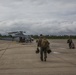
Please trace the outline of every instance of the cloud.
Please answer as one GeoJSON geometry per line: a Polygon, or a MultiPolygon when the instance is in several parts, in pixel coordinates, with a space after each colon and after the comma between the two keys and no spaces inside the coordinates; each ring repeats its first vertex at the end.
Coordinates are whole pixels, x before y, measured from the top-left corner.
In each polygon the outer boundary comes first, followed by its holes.
{"type": "Polygon", "coordinates": [[[59,35],[64,34],[62,35],[67,34],[74,34],[75,36],[76,30],[75,32],[76,28],[76,25],[75,27],[76,23],[76,0],[0,0],[0,30],[1,34],[3,32],[15,31],[19,30],[23,30],[27,32],[29,34],[41,34],[39,33],[48,34],[54,34],[59,35]]]}
{"type": "Polygon", "coordinates": [[[24,20],[20,19],[22,20],[17,20],[11,21],[13,20],[8,21],[0,22],[1,28],[0,29],[0,33],[1,31],[4,32],[8,31],[6,32],[17,31],[22,31],[20,30],[25,31],[27,32],[25,33],[32,34],[41,34],[39,33],[45,34],[47,34],[54,35],[52,34],[57,35],[65,35],[63,34],[67,35],[67,34],[71,35],[69,34],[73,35],[71,34],[75,35],[76,33],[75,34],[76,30],[76,21],[70,21],[72,22],[66,21],[52,21],[48,20],[44,21],[46,20],[40,21],[28,20],[22,19],[24,20]]]}

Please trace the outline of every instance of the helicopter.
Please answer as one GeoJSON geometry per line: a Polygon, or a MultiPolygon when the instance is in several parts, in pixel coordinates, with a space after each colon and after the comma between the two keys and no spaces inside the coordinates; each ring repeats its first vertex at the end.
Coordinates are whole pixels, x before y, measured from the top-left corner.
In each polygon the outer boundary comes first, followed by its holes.
{"type": "Polygon", "coordinates": [[[8,34],[12,36],[12,40],[14,41],[14,40],[22,43],[23,42],[27,42],[25,43],[32,42],[34,39],[30,36],[32,35],[27,35],[23,34],[27,32],[23,31],[16,31],[14,32],[9,32],[8,34]]]}

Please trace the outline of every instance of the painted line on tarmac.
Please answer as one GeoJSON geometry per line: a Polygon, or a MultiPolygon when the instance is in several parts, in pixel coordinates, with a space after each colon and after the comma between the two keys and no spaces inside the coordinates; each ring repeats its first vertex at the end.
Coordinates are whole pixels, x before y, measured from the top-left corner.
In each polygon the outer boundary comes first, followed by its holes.
{"type": "Polygon", "coordinates": [[[59,52],[53,52],[51,53],[58,54],[62,54],[59,52]]]}

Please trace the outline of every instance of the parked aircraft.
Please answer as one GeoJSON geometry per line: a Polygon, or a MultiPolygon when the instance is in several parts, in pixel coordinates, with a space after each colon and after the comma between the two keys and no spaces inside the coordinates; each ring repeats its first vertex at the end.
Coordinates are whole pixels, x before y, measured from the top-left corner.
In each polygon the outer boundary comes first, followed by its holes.
{"type": "Polygon", "coordinates": [[[12,40],[18,41],[21,42],[32,42],[34,39],[30,36],[32,35],[27,35],[23,34],[27,32],[22,31],[17,31],[15,32],[9,32],[8,34],[12,36],[12,40]]]}

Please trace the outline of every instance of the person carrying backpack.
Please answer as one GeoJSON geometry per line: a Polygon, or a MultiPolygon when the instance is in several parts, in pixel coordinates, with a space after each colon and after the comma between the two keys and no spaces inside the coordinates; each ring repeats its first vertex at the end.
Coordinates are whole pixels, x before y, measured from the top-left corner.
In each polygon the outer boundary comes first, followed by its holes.
{"type": "Polygon", "coordinates": [[[47,48],[48,48],[50,43],[48,41],[43,35],[40,35],[40,37],[38,41],[38,47],[40,47],[40,58],[42,62],[44,58],[44,61],[46,61],[47,55],[47,48]]]}
{"type": "Polygon", "coordinates": [[[69,43],[69,47],[71,50],[74,44],[71,38],[71,36],[70,35],[68,40],[67,41],[68,45],[69,43]]]}

